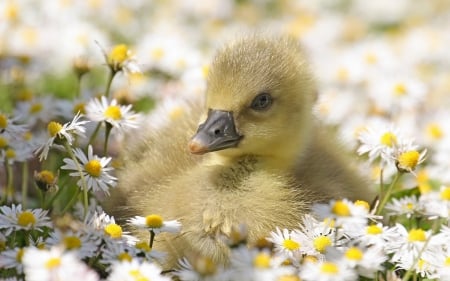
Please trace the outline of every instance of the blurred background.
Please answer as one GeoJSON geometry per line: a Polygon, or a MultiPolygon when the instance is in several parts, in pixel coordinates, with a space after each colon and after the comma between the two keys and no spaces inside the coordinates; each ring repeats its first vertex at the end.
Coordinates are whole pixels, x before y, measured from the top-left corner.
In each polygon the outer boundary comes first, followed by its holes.
{"type": "MultiPolygon", "coordinates": [[[[377,1],[351,0],[284,1],[260,0],[211,0],[207,1],[133,0],[1,0],[0,5],[0,110],[15,115],[30,115],[29,119],[47,122],[55,115],[61,116],[65,109],[48,96],[63,100],[71,107],[81,108],[88,98],[103,93],[108,73],[104,54],[117,44],[127,44],[142,73],[130,73],[117,77],[112,84],[112,96],[122,103],[131,103],[137,111],[149,113],[151,126],[161,126],[167,118],[177,118],[184,109],[183,102],[203,97],[208,67],[215,50],[226,42],[249,33],[260,32],[291,35],[304,45],[317,77],[319,92],[315,113],[322,120],[338,128],[343,140],[351,147],[355,148],[357,132],[363,127],[394,123],[407,134],[415,137],[419,144],[437,151],[450,152],[450,110],[450,0],[381,0],[377,1]]],[[[447,169],[443,180],[450,182],[450,161],[437,152],[429,157],[430,167],[439,166],[435,173],[442,175],[441,169],[447,169]]]]}

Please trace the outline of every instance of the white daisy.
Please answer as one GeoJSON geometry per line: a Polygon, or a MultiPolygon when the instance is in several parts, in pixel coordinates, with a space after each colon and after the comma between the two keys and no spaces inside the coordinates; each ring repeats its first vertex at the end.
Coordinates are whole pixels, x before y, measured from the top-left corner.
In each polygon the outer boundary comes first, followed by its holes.
{"type": "Polygon", "coordinates": [[[54,97],[50,95],[44,95],[46,96],[36,97],[29,101],[23,102],[18,103],[16,109],[14,113],[15,116],[22,116],[26,119],[26,123],[32,126],[39,122],[47,123],[51,120],[56,117],[57,108],[56,107],[56,101],[54,97]]]}
{"type": "Polygon", "coordinates": [[[415,214],[418,214],[422,212],[422,208],[421,203],[420,205],[416,196],[406,196],[398,199],[396,198],[392,198],[392,199],[387,205],[386,203],[385,209],[387,210],[387,214],[391,216],[397,216],[404,215],[408,218],[409,218],[415,214]]]}
{"type": "Polygon", "coordinates": [[[44,227],[51,227],[52,225],[50,219],[47,215],[48,211],[40,209],[28,209],[22,212],[22,206],[13,204],[11,207],[7,206],[0,206],[0,229],[5,229],[5,235],[9,235],[11,232],[23,229],[24,230],[31,230],[44,231],[44,227]]]}
{"type": "Polygon", "coordinates": [[[309,245],[305,248],[312,250],[306,253],[306,254],[310,256],[314,256],[321,260],[325,258],[324,254],[327,248],[331,246],[336,246],[342,244],[344,239],[343,232],[338,230],[333,227],[335,221],[328,219],[326,219],[320,222],[310,215],[305,215],[303,218],[302,224],[300,227],[301,232],[305,234],[307,239],[304,243],[309,245]]]}
{"type": "Polygon", "coordinates": [[[68,142],[69,146],[73,143],[75,136],[85,137],[85,129],[84,125],[90,121],[82,121],[78,120],[83,116],[79,113],[74,116],[73,120],[63,125],[57,122],[53,121],[47,124],[47,130],[50,137],[45,144],[41,145],[35,152],[36,154],[40,153],[39,156],[40,161],[46,159],[49,151],[50,147],[52,147],[56,141],[64,140],[68,142]]]}
{"type": "Polygon", "coordinates": [[[65,252],[66,251],[74,252],[79,259],[83,259],[87,257],[92,257],[97,250],[97,244],[94,240],[90,240],[90,237],[84,233],[80,231],[76,232],[70,230],[64,233],[60,230],[56,228],[55,232],[51,233],[49,238],[46,240],[46,244],[50,246],[54,246],[58,245],[64,248],[65,252]]]}
{"type": "Polygon", "coordinates": [[[305,243],[308,239],[305,234],[297,230],[290,231],[287,229],[280,230],[277,226],[275,233],[273,230],[270,234],[270,237],[266,238],[270,242],[274,243],[275,249],[276,252],[288,259],[295,260],[300,260],[301,256],[312,251],[310,247],[310,243],[305,243]]]}
{"type": "Polygon", "coordinates": [[[418,258],[420,253],[424,254],[433,249],[429,245],[435,245],[433,239],[432,235],[431,230],[424,230],[420,228],[415,228],[408,231],[403,225],[397,224],[398,232],[399,236],[394,240],[387,241],[384,247],[386,252],[393,255],[391,259],[394,262],[398,262],[407,258],[413,257],[414,258],[418,258]],[[425,244],[428,243],[427,249],[423,249],[425,244]],[[427,242],[429,238],[432,241],[427,242]]]}
{"type": "Polygon", "coordinates": [[[231,266],[227,273],[221,275],[228,277],[226,280],[250,280],[248,281],[279,280],[283,276],[288,276],[293,275],[296,273],[294,266],[282,265],[282,263],[285,259],[285,257],[280,258],[280,257],[273,256],[267,251],[255,249],[250,249],[245,246],[240,246],[242,247],[232,249],[230,261],[231,266]]]}
{"type": "Polygon", "coordinates": [[[88,190],[92,190],[95,192],[102,191],[107,194],[109,194],[109,188],[114,187],[116,184],[117,179],[109,173],[115,169],[109,166],[112,158],[110,157],[99,157],[93,154],[93,148],[89,144],[87,157],[81,149],[77,148],[73,150],[75,156],[80,163],[76,163],[73,159],[65,158],[63,160],[65,164],[61,169],[70,170],[74,170],[69,175],[73,177],[80,177],[79,164],[83,174],[83,178],[80,178],[77,183],[78,187],[83,187],[83,179],[85,182],[88,190]]]}
{"type": "Polygon", "coordinates": [[[126,261],[131,262],[132,260],[137,258],[137,249],[133,246],[129,245],[125,243],[106,243],[102,250],[102,257],[100,261],[103,264],[107,265],[106,271],[110,271],[113,270],[115,264],[119,262],[126,261]]]}
{"type": "Polygon", "coordinates": [[[74,253],[66,252],[60,247],[53,247],[49,250],[40,250],[36,248],[26,248],[23,258],[24,269],[26,280],[33,281],[64,280],[72,280],[95,281],[99,280],[97,274],[77,258],[74,253]]]}
{"type": "Polygon", "coordinates": [[[18,123],[19,118],[17,117],[10,117],[5,114],[1,112],[0,113],[0,136],[5,136],[14,139],[18,138],[27,131],[27,125],[23,124],[16,124],[17,121],[18,123]]]}
{"type": "Polygon", "coordinates": [[[186,258],[185,257],[179,260],[178,268],[173,274],[181,280],[186,281],[195,281],[199,280],[210,281],[235,280],[240,280],[238,279],[230,279],[222,278],[227,274],[222,267],[213,262],[210,258],[198,256],[191,261],[186,258]]]}
{"type": "Polygon", "coordinates": [[[16,247],[16,248],[8,250],[2,251],[0,251],[0,268],[11,269],[15,269],[18,275],[23,273],[23,265],[22,260],[24,252],[24,248],[22,248],[16,247]]]}
{"type": "Polygon", "coordinates": [[[128,223],[139,228],[153,231],[156,234],[163,232],[176,233],[180,232],[181,228],[181,223],[176,220],[166,221],[165,222],[161,216],[154,214],[152,214],[145,217],[140,216],[136,216],[128,220],[128,223]]]}
{"type": "Polygon", "coordinates": [[[400,143],[404,143],[404,138],[401,134],[398,129],[392,126],[387,127],[383,126],[378,126],[381,128],[367,128],[361,132],[359,136],[359,140],[361,144],[357,151],[361,155],[367,153],[371,162],[381,157],[382,162],[382,166],[389,164],[394,162],[392,157],[395,147],[400,143]]]}
{"type": "Polygon", "coordinates": [[[85,219],[86,231],[89,236],[91,240],[97,241],[98,244],[101,240],[107,243],[125,243],[129,245],[133,245],[136,243],[137,239],[129,234],[129,232],[125,232],[120,225],[116,224],[114,217],[107,215],[103,210],[99,211],[89,212],[85,219]]]}
{"type": "Polygon", "coordinates": [[[105,96],[102,96],[101,99],[95,98],[88,102],[86,106],[86,113],[88,118],[93,121],[100,122],[104,121],[108,123],[115,128],[117,128],[119,132],[123,132],[130,128],[136,128],[138,127],[140,115],[136,113],[131,110],[132,105],[119,105],[117,101],[114,98],[110,103],[105,96]]]}
{"type": "Polygon", "coordinates": [[[383,269],[383,264],[387,259],[382,248],[374,246],[372,247],[363,248],[355,247],[351,247],[345,250],[343,257],[348,263],[351,267],[356,268],[359,275],[369,278],[376,278],[375,274],[383,269]]]}
{"type": "Polygon", "coordinates": [[[108,65],[114,73],[120,71],[124,71],[126,74],[131,73],[137,73],[141,72],[133,53],[125,44],[120,44],[113,47],[109,52],[110,53],[105,54],[105,58],[108,65]]]}
{"type": "Polygon", "coordinates": [[[141,280],[164,281],[170,281],[172,278],[165,276],[161,275],[162,269],[154,263],[140,262],[136,260],[128,261],[119,262],[115,264],[111,273],[107,279],[109,281],[132,281],[141,280]]]}
{"type": "Polygon", "coordinates": [[[310,281],[336,281],[357,280],[357,275],[355,271],[349,267],[349,265],[344,261],[343,260],[336,262],[329,261],[315,262],[307,262],[301,267],[300,272],[300,276],[301,280],[310,281]]]}
{"type": "Polygon", "coordinates": [[[358,201],[354,203],[345,198],[341,200],[331,200],[329,204],[317,204],[313,205],[313,212],[318,215],[319,218],[324,219],[330,219],[334,220],[334,227],[341,227],[347,231],[353,231],[358,228],[362,228],[366,226],[368,219],[370,216],[368,203],[364,201],[358,201]]]}

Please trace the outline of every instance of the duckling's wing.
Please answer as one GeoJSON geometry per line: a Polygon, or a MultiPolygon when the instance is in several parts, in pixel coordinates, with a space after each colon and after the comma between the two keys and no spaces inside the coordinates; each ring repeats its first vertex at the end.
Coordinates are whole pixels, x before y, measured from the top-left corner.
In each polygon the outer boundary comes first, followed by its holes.
{"type": "Polygon", "coordinates": [[[134,215],[142,215],[140,211],[144,203],[147,196],[152,196],[153,191],[172,179],[177,177],[184,171],[190,169],[200,161],[204,157],[196,155],[192,155],[188,150],[188,143],[190,139],[195,133],[202,110],[199,105],[193,104],[186,104],[182,111],[177,114],[177,118],[171,119],[162,127],[150,129],[145,132],[137,132],[127,137],[124,143],[123,151],[121,153],[122,167],[118,169],[118,174],[119,182],[117,187],[111,191],[111,196],[105,203],[105,209],[113,215],[120,221],[134,215]],[[137,198],[142,198],[141,202],[131,202],[137,198]]]}
{"type": "Polygon", "coordinates": [[[298,181],[316,191],[320,197],[316,201],[326,202],[331,199],[338,199],[347,198],[351,200],[364,200],[370,202],[375,198],[374,190],[369,180],[363,177],[357,167],[357,160],[350,156],[350,152],[345,149],[331,129],[324,125],[317,122],[316,121],[310,143],[300,156],[299,160],[295,168],[295,175],[298,181]]]}

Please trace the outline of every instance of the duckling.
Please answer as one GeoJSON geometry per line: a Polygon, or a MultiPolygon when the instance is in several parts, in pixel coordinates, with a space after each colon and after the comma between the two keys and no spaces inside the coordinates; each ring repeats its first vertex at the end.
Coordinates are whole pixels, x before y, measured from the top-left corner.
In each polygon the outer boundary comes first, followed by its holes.
{"type": "Polygon", "coordinates": [[[178,259],[192,252],[211,258],[214,262],[227,264],[229,250],[224,241],[230,234],[233,228],[243,224],[247,226],[249,243],[253,243],[269,234],[275,227],[294,228],[300,224],[302,215],[308,212],[313,203],[327,201],[332,198],[371,199],[371,191],[366,189],[368,185],[352,167],[334,138],[314,117],[311,110],[316,97],[316,88],[314,80],[301,48],[295,40],[283,37],[269,37],[257,35],[234,41],[219,51],[212,63],[207,83],[205,104],[200,110],[198,104],[188,107],[184,116],[163,129],[146,134],[142,142],[124,153],[124,169],[119,172],[119,186],[113,197],[110,209],[116,217],[127,218],[134,215],[160,214],[166,220],[178,219],[183,226],[180,234],[159,234],[154,245],[169,253],[164,268],[170,269],[175,267],[178,259]]]}

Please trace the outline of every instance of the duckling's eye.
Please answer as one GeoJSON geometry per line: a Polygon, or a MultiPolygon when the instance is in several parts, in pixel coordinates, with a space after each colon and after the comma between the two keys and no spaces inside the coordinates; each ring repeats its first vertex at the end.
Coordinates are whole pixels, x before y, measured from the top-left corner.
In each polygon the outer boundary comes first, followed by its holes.
{"type": "Polygon", "coordinates": [[[260,111],[268,109],[271,105],[273,101],[272,96],[268,93],[263,92],[263,93],[258,94],[253,100],[250,107],[254,110],[260,111]]]}

